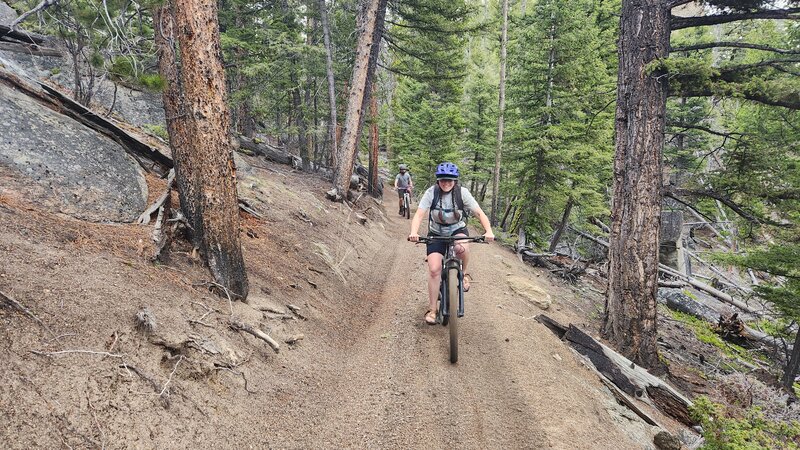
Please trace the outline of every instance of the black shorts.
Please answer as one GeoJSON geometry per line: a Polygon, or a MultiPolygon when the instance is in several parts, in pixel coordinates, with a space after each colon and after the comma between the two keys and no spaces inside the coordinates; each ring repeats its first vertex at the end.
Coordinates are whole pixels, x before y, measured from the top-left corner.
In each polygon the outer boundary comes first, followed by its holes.
{"type": "Polygon", "coordinates": [[[408,188],[399,188],[397,189],[399,196],[399,198],[403,198],[404,193],[408,191],[408,188]]]}
{"type": "MultiPolygon", "coordinates": [[[[447,247],[447,243],[442,241],[426,244],[427,255],[430,255],[432,253],[438,253],[444,255],[446,251],[447,247]]],[[[469,236],[468,230],[465,226],[454,231],[450,236],[462,234],[468,236],[469,236]]],[[[429,233],[428,236],[438,236],[437,234],[429,233]]]]}

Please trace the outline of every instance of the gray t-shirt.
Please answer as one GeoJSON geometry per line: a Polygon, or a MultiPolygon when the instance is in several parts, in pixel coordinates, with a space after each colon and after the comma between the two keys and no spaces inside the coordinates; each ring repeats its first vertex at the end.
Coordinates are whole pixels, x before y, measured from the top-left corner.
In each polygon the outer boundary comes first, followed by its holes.
{"type": "Polygon", "coordinates": [[[430,218],[428,228],[430,232],[440,235],[448,236],[458,229],[466,226],[466,220],[465,213],[472,214],[479,209],[479,204],[468,190],[464,187],[460,186],[463,204],[465,211],[461,211],[461,218],[457,220],[456,217],[452,192],[448,193],[441,192],[438,205],[432,205],[436,185],[433,185],[425,191],[419,203],[419,209],[427,210],[431,210],[430,218]],[[441,214],[441,221],[439,211],[441,214]]]}
{"type": "Polygon", "coordinates": [[[398,190],[399,189],[407,189],[410,185],[411,181],[411,177],[409,172],[404,173],[406,174],[398,173],[395,180],[397,185],[398,190]]]}

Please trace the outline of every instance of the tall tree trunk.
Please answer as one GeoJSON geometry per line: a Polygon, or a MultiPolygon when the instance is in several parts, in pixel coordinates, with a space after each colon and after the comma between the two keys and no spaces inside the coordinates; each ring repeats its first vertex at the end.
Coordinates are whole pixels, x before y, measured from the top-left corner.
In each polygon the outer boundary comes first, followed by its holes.
{"type": "Polygon", "coordinates": [[[572,196],[569,196],[561,221],[550,243],[548,251],[550,252],[554,252],[561,237],[565,228],[566,228],[569,218],[573,204],[573,200],[572,196]]]}
{"type": "Polygon", "coordinates": [[[328,127],[328,136],[330,148],[331,162],[333,168],[337,166],[337,131],[337,115],[335,83],[333,67],[333,57],[330,34],[330,29],[327,10],[325,0],[318,0],[323,31],[326,54],[326,69],[327,75],[330,116],[328,127]]]}
{"type": "Polygon", "coordinates": [[[378,196],[378,154],[379,146],[378,123],[378,110],[376,90],[376,84],[372,83],[372,92],[370,104],[370,119],[371,117],[369,132],[369,168],[368,191],[370,194],[376,197],[378,196]]]}
{"type": "Polygon", "coordinates": [[[649,67],[652,62],[665,59],[668,55],[670,32],[669,23],[670,9],[664,0],[623,0],[620,24],[618,88],[616,112],[614,174],[611,233],[609,239],[609,271],[603,334],[620,352],[637,364],[652,369],[659,368],[656,340],[656,302],[661,202],[662,198],[661,161],[664,142],[667,78],[649,67]]]}
{"type": "Polygon", "coordinates": [[[508,203],[502,218],[500,222],[500,226],[504,231],[507,230],[506,226],[507,218],[508,218],[510,214],[515,208],[514,202],[516,201],[517,197],[515,194],[508,203]]]}
{"type": "Polygon", "coordinates": [[[497,135],[497,147],[496,149],[492,188],[492,200],[490,217],[490,221],[493,226],[497,224],[497,216],[499,192],[500,170],[504,128],[505,90],[506,65],[507,49],[508,7],[508,0],[503,0],[502,13],[503,17],[501,37],[500,69],[499,92],[498,126],[497,135]]]}
{"type": "Polygon", "coordinates": [[[380,42],[375,42],[377,24],[379,15],[382,15],[381,9],[385,12],[387,0],[365,0],[361,10],[361,19],[359,24],[356,54],[349,92],[347,111],[335,168],[334,187],[340,196],[346,198],[350,182],[359,139],[359,135],[362,119],[367,86],[369,82],[369,69],[373,45],[377,46],[380,42]]]}
{"type": "MultiPolygon", "coordinates": [[[[158,69],[161,76],[166,82],[162,96],[170,147],[173,154],[174,166],[177,173],[183,174],[185,171],[183,167],[185,157],[177,157],[177,155],[186,155],[188,142],[185,134],[188,130],[187,119],[187,112],[180,77],[176,49],[174,16],[172,12],[172,6],[170,2],[166,2],[161,6],[153,7],[154,38],[158,56],[158,69]]],[[[188,204],[190,199],[198,195],[192,191],[198,187],[187,182],[187,178],[182,176],[178,179],[179,187],[178,192],[181,205],[188,204]]],[[[190,222],[191,227],[200,226],[193,222],[190,222]]]]}
{"type": "Polygon", "coordinates": [[[782,383],[788,392],[792,393],[793,391],[792,386],[800,368],[800,330],[796,334],[794,345],[791,355],[783,376],[782,383]]]}
{"type": "MultiPolygon", "coordinates": [[[[376,95],[377,89],[374,87],[377,81],[377,65],[380,49],[380,45],[383,34],[386,7],[389,0],[381,0],[377,14],[373,40],[374,44],[371,48],[368,68],[367,83],[361,110],[365,112],[371,103],[372,96],[376,95]]],[[[361,137],[366,114],[362,114],[357,132],[357,136],[361,137]]]]}
{"type": "Polygon", "coordinates": [[[216,282],[226,288],[232,295],[247,298],[248,284],[239,236],[239,222],[235,170],[229,134],[230,117],[225,98],[225,75],[221,60],[217,6],[216,0],[173,0],[173,10],[181,57],[181,78],[187,115],[181,125],[187,128],[180,135],[186,137],[186,145],[177,146],[174,156],[176,163],[176,179],[179,191],[186,190],[186,194],[181,196],[181,208],[193,228],[193,240],[203,253],[216,282]]]}

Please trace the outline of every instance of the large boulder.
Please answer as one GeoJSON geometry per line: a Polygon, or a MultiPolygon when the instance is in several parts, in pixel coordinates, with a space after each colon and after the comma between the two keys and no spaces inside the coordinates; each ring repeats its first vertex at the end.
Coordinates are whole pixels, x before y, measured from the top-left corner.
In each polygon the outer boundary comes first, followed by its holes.
{"type": "Polygon", "coordinates": [[[18,16],[14,10],[4,2],[0,0],[0,25],[4,25],[9,26],[18,16]]]}
{"type": "Polygon", "coordinates": [[[526,278],[518,276],[508,276],[506,280],[510,288],[519,295],[532,304],[546,311],[551,306],[552,302],[551,296],[542,288],[526,278]]]}
{"type": "Polygon", "coordinates": [[[0,84],[0,167],[13,174],[34,181],[26,193],[34,201],[81,219],[97,221],[131,222],[145,209],[147,200],[147,185],[141,167],[119,144],[73,120],[44,106],[13,88],[0,84]]]}

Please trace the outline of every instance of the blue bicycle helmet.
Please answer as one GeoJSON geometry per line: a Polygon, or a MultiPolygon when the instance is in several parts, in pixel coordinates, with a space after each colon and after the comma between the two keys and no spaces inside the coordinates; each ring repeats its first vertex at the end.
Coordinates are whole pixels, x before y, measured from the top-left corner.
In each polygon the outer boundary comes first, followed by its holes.
{"type": "Polygon", "coordinates": [[[458,168],[455,164],[448,162],[443,162],[437,166],[435,174],[437,180],[446,179],[457,180],[459,176],[459,172],[458,168]]]}

